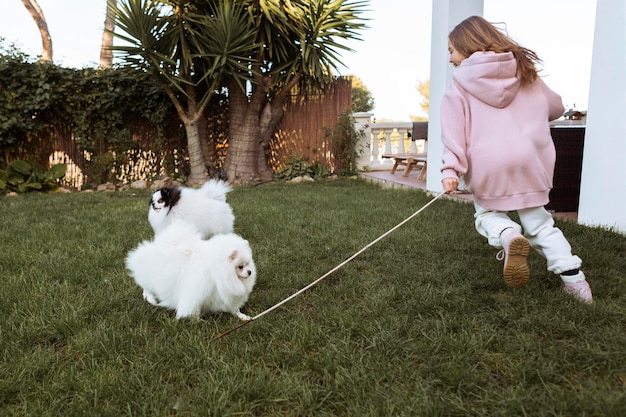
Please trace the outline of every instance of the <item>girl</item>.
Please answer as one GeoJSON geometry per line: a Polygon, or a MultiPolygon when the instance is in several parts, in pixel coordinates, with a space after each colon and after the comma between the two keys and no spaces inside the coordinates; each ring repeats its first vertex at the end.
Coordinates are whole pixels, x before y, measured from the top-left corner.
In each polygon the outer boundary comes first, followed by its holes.
{"type": "Polygon", "coordinates": [[[502,249],[496,258],[504,261],[503,273],[506,284],[511,287],[520,287],[527,284],[530,274],[526,261],[531,246],[547,259],[547,269],[561,277],[565,291],[585,302],[592,302],[592,294],[584,274],[580,271],[581,259],[571,253],[571,247],[561,231],[555,227],[552,216],[544,207],[549,201],[555,163],[555,149],[550,133],[549,122],[563,115],[564,107],[560,96],[548,88],[538,75],[535,64],[541,62],[534,52],[519,45],[480,16],[472,16],[463,21],[450,32],[448,45],[451,63],[458,68],[443,100],[441,114],[443,150],[442,183],[445,193],[456,191],[461,175],[472,194],[475,206],[475,225],[478,232],[487,239],[490,245],[502,249]],[[508,216],[509,211],[518,211],[521,226],[508,216]]]}

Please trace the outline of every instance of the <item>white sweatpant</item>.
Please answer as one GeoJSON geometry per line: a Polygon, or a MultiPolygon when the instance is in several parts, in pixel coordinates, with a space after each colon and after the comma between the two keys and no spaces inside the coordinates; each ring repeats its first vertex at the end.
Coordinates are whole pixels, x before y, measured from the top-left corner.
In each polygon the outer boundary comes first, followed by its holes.
{"type": "Polygon", "coordinates": [[[541,254],[547,261],[547,270],[557,274],[574,269],[580,268],[582,261],[578,256],[572,255],[570,245],[559,228],[555,227],[552,215],[543,207],[539,207],[517,210],[521,222],[521,226],[515,222],[508,216],[507,212],[497,211],[486,209],[474,203],[476,211],[475,216],[475,228],[483,236],[487,238],[490,245],[498,248],[502,247],[500,236],[505,229],[511,228],[514,233],[522,233],[528,240],[531,246],[541,254]]]}

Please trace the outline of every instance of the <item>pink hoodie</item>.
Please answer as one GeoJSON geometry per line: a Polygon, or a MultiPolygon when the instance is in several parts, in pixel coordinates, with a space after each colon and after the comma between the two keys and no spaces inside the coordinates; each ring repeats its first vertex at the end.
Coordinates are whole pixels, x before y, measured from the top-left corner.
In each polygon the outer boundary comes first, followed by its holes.
{"type": "Polygon", "coordinates": [[[522,88],[516,74],[517,65],[513,53],[476,52],[462,62],[455,73],[451,84],[443,99],[441,115],[443,149],[443,165],[441,170],[443,178],[462,176],[476,203],[487,209],[506,211],[542,206],[548,203],[553,178],[555,161],[555,149],[550,133],[549,121],[560,117],[564,110],[561,97],[547,87],[542,79],[522,88]]]}

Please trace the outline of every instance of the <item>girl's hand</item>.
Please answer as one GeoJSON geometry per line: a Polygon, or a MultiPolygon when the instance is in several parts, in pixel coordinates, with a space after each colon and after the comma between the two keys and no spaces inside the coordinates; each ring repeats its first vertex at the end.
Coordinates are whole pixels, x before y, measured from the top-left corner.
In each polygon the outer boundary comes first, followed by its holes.
{"type": "Polygon", "coordinates": [[[442,182],[445,194],[449,194],[453,192],[457,189],[459,182],[460,181],[456,178],[449,177],[443,179],[442,182]]]}

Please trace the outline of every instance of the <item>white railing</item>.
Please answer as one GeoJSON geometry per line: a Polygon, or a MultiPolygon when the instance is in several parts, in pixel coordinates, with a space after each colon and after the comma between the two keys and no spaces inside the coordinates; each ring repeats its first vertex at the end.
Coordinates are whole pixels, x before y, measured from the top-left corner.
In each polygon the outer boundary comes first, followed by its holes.
{"type": "Polygon", "coordinates": [[[390,169],[393,164],[393,160],[386,158],[382,158],[382,154],[411,153],[422,153],[427,151],[426,146],[426,141],[422,138],[412,138],[413,122],[390,122],[376,123],[371,113],[354,113],[356,132],[363,130],[362,142],[356,147],[362,151],[358,163],[358,167],[362,170],[385,170],[390,169]]]}

